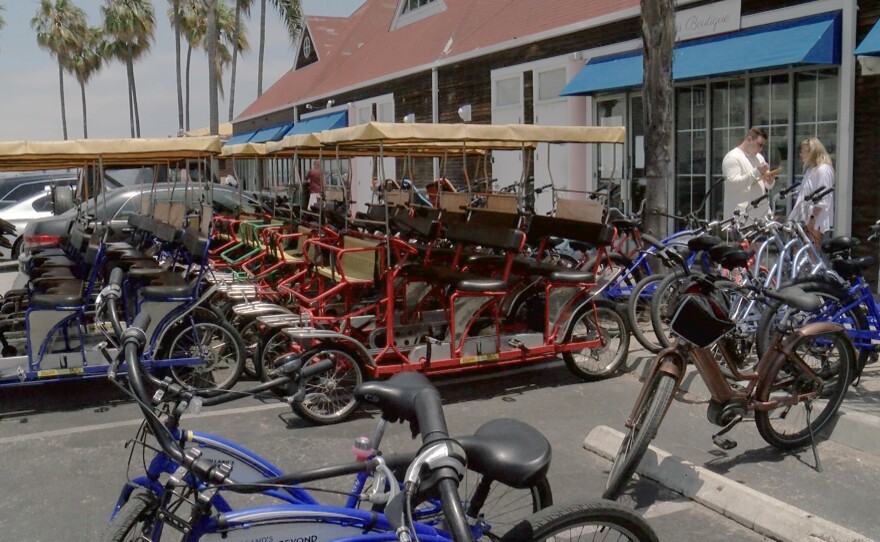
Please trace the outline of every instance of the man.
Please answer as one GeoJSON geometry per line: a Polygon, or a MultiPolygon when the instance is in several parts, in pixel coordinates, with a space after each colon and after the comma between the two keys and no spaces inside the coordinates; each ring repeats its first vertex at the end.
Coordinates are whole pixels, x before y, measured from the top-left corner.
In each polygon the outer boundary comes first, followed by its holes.
{"type": "Polygon", "coordinates": [[[304,184],[309,196],[307,209],[311,209],[313,205],[317,204],[320,196],[323,191],[323,187],[322,174],[319,160],[313,160],[312,167],[305,175],[304,184]]]}
{"type": "MultiPolygon", "coordinates": [[[[735,209],[744,210],[749,202],[765,194],[774,185],[774,176],[769,173],[769,166],[761,154],[767,140],[767,134],[763,129],[754,127],[749,129],[740,145],[731,150],[724,158],[722,164],[722,171],[725,178],[724,187],[724,218],[733,217],[735,209]]],[[[749,217],[754,218],[766,215],[769,209],[769,203],[765,200],[756,208],[750,210],[749,217]]]]}

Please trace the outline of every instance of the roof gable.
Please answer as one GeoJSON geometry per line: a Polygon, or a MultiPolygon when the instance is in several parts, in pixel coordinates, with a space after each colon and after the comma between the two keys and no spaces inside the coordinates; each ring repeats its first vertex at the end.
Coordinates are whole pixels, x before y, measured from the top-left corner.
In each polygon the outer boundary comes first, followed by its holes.
{"type": "Polygon", "coordinates": [[[454,58],[508,45],[514,47],[534,36],[551,37],[554,31],[564,34],[585,26],[592,20],[617,12],[639,8],[639,0],[442,0],[446,9],[404,26],[391,29],[402,0],[367,0],[349,18],[310,17],[307,25],[321,61],[305,65],[297,64],[297,69],[287,73],[237,117],[242,120],[380,81],[403,73],[431,67],[454,58]]]}

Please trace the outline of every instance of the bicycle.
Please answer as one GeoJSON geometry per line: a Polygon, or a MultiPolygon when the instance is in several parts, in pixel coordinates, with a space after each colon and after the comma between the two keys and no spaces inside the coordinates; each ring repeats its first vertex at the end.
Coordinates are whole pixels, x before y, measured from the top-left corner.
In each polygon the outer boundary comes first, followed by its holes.
{"type": "MultiPolygon", "coordinates": [[[[726,337],[735,327],[721,294],[725,289],[745,298],[768,298],[780,300],[801,310],[814,310],[821,300],[794,287],[778,292],[756,286],[742,286],[711,276],[694,276],[684,284],[676,301],[671,327],[675,337],[673,344],[656,355],[626,424],[628,430],[614,459],[603,497],[613,499],[619,497],[655,435],[682,381],[688,363],[693,363],[711,395],[707,418],[722,429],[712,436],[714,444],[725,450],[735,448],[736,442],[723,437],[749,413],[753,412],[758,432],[768,444],[783,450],[798,448],[808,443],[812,445],[817,470],[822,470],[814,438],[829,422],[842,402],[847,387],[836,385],[840,381],[848,381],[855,354],[851,343],[840,325],[828,322],[811,323],[801,327],[784,341],[782,333],[774,335],[772,345],[760,359],[753,370],[740,372],[735,350],[726,337]],[[729,382],[713,350],[714,345],[736,380],[748,382],[743,387],[729,382]]],[[[737,251],[725,257],[744,263],[752,256],[751,251],[737,251]]],[[[783,315],[783,325],[789,316],[783,315]]]]}
{"type": "MultiPolygon", "coordinates": [[[[408,421],[415,435],[422,434],[423,446],[404,473],[402,491],[391,469],[384,468],[388,483],[376,484],[380,493],[389,493],[383,510],[371,510],[314,504],[286,503],[216,512],[213,505],[219,492],[260,493],[272,488],[284,489],[295,483],[366,471],[373,473],[387,465],[383,456],[371,454],[354,463],[242,482],[232,480],[233,466],[204,457],[197,449],[182,447],[152,410],[153,398],[147,390],[149,375],[141,373],[139,350],[143,348],[149,315],[139,315],[132,326],[122,333],[123,349],[129,376],[129,390],[145,415],[145,421],[163,452],[178,467],[167,480],[160,495],[143,487],[131,492],[124,504],[118,507],[102,540],[158,540],[166,526],[181,532],[183,540],[222,540],[243,542],[263,539],[324,541],[331,540],[358,542],[389,540],[403,541],[466,542],[490,532],[489,523],[480,519],[472,523],[467,518],[457,490],[468,457],[462,444],[448,436],[439,394],[423,375],[411,372],[397,374],[387,381],[364,383],[357,390],[359,397],[379,408],[385,421],[408,421]],[[431,514],[414,505],[428,498],[431,514]]],[[[505,542],[543,539],[564,530],[615,530],[626,540],[658,540],[650,527],[639,516],[611,503],[591,503],[561,508],[530,518],[503,537],[488,536],[505,542]]],[[[323,370],[316,363],[310,370],[323,370]]]]}

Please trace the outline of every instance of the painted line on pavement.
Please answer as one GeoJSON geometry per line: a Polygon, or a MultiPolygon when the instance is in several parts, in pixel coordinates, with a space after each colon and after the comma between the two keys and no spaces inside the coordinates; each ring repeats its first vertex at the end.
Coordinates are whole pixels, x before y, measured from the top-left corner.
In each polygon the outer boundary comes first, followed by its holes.
{"type": "MultiPolygon", "coordinates": [[[[637,468],[637,472],[731,519],[760,534],[785,542],[864,542],[872,539],[771,497],[742,484],[679,458],[654,446],[650,446],[637,468]]],[[[607,459],[614,458],[624,437],[622,433],[606,426],[598,426],[591,431],[584,440],[584,448],[607,459]]]]}
{"type": "MultiPolygon", "coordinates": [[[[24,435],[0,438],[0,444],[16,443],[45,438],[49,438],[96,431],[139,425],[143,422],[143,418],[132,420],[128,420],[48,431],[24,435]]],[[[256,412],[290,407],[287,403],[270,404],[230,409],[206,411],[195,415],[191,414],[184,415],[182,419],[197,419],[256,412]]]]}

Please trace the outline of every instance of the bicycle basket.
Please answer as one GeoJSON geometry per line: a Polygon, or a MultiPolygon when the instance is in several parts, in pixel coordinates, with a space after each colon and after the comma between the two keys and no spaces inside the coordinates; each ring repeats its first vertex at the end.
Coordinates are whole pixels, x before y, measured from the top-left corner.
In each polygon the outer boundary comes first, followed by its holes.
{"type": "Polygon", "coordinates": [[[735,328],[735,324],[727,317],[715,301],[708,297],[698,294],[683,294],[670,323],[671,331],[683,340],[701,348],[705,348],[711,345],[735,328]]]}

